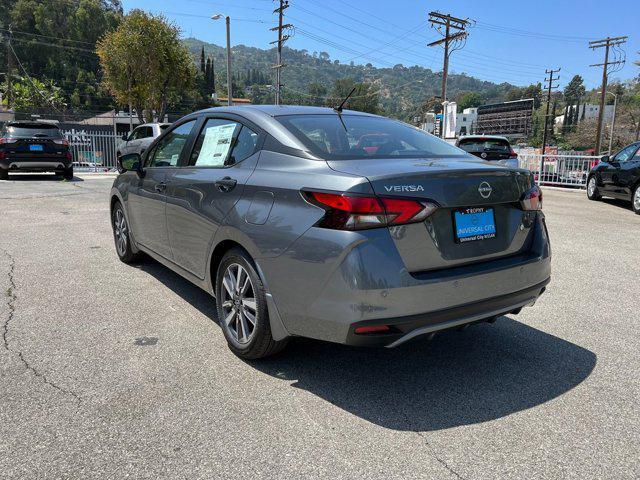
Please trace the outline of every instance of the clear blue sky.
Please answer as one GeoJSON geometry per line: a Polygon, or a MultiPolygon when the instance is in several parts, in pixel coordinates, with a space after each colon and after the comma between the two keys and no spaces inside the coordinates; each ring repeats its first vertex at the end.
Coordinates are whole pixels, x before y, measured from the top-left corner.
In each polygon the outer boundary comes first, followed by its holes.
{"type": "MultiPolygon", "coordinates": [[[[438,38],[439,34],[427,24],[428,11],[433,10],[476,21],[464,49],[452,54],[450,71],[496,82],[506,81],[520,86],[543,80],[545,68],[562,68],[560,84],[564,85],[574,74],[582,75],[588,88],[596,87],[601,79],[601,69],[587,66],[603,61],[604,49],[593,51],[587,47],[590,39],[629,35],[625,48],[627,61],[620,72],[611,74],[611,78],[624,80],[637,76],[640,70],[633,62],[640,59],[639,0],[625,0],[606,2],[587,0],[487,1],[351,0],[290,0],[290,7],[286,11],[286,20],[297,28],[287,45],[293,48],[328,52],[332,59],[385,66],[401,63],[406,66],[419,65],[438,71],[442,68],[442,51],[440,47],[427,48],[426,44],[438,38]]],[[[268,28],[277,25],[277,15],[272,12],[276,5],[273,0],[183,0],[174,2],[153,0],[123,0],[125,10],[140,8],[155,13],[162,13],[181,27],[185,37],[191,36],[222,46],[226,43],[224,21],[215,22],[207,18],[216,13],[228,14],[232,20],[232,43],[267,48],[277,35],[268,28]]]]}

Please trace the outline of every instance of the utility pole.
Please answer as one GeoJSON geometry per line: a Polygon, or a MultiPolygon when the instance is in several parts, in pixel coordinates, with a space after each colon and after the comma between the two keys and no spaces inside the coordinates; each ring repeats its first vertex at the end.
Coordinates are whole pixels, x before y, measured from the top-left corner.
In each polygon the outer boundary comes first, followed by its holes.
{"type": "Polygon", "coordinates": [[[279,18],[278,27],[271,28],[270,31],[278,31],[278,40],[276,41],[270,42],[270,44],[277,44],[277,61],[273,68],[276,69],[276,78],[275,101],[276,106],[281,104],[281,89],[282,85],[281,80],[281,70],[283,66],[282,59],[282,47],[285,41],[289,39],[291,35],[283,35],[283,30],[294,27],[292,24],[283,24],[284,10],[289,7],[289,0],[275,0],[279,2],[279,8],[276,8],[273,13],[278,13],[279,18]]]}
{"type": "Polygon", "coordinates": [[[604,117],[605,100],[608,77],[608,69],[610,65],[619,65],[624,64],[625,60],[624,59],[620,60],[609,61],[610,48],[626,43],[628,36],[622,36],[620,37],[608,37],[604,39],[589,42],[589,48],[594,50],[598,48],[605,48],[605,57],[603,63],[590,65],[590,67],[603,67],[601,92],[596,135],[595,148],[595,155],[599,155],[602,138],[602,129],[604,117]]]}
{"type": "Polygon", "coordinates": [[[547,92],[547,96],[546,111],[544,119],[544,124],[542,144],[542,152],[540,170],[540,180],[543,180],[544,172],[544,163],[545,159],[544,156],[546,147],[549,115],[549,111],[551,102],[551,97],[552,89],[558,88],[557,84],[554,85],[554,82],[558,80],[559,76],[553,76],[562,69],[559,68],[555,70],[545,70],[545,74],[550,75],[545,80],[547,92]]]}
{"type": "MultiPolygon", "coordinates": [[[[463,44],[457,48],[450,49],[451,42],[460,42],[467,39],[468,33],[465,29],[470,22],[469,19],[462,19],[454,17],[449,14],[442,14],[438,12],[430,12],[428,20],[433,27],[437,28],[439,32],[445,36],[441,39],[430,43],[426,46],[432,47],[444,44],[444,55],[442,79],[442,91],[441,95],[443,104],[447,99],[446,95],[449,60],[450,54],[454,51],[463,47],[463,44]],[[453,29],[455,33],[450,33],[453,29]],[[444,26],[444,32],[441,30],[444,26]]],[[[444,128],[440,128],[440,137],[444,137],[444,128]]],[[[443,121],[444,117],[446,112],[443,112],[443,121]]]]}
{"type": "Polygon", "coordinates": [[[12,26],[10,25],[7,33],[5,33],[6,48],[7,66],[6,78],[7,80],[7,106],[8,110],[11,110],[13,105],[13,90],[12,79],[13,61],[13,57],[10,44],[12,32],[12,26]]]}

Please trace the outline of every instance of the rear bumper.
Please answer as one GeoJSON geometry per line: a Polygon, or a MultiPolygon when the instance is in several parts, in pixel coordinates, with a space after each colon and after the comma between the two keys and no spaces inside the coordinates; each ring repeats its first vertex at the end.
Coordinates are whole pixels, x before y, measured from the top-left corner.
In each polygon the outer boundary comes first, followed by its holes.
{"type": "Polygon", "coordinates": [[[72,162],[66,158],[31,158],[27,159],[23,158],[18,159],[6,158],[0,160],[0,169],[8,171],[31,171],[35,172],[52,171],[61,171],[69,168],[72,166],[72,162]]]}
{"type": "Polygon", "coordinates": [[[496,316],[519,312],[521,308],[533,304],[540,295],[545,291],[546,285],[550,282],[550,278],[537,285],[520,291],[464,305],[424,314],[400,318],[387,319],[382,322],[378,320],[370,320],[356,323],[352,325],[345,343],[352,345],[365,346],[385,346],[391,348],[402,344],[418,336],[432,333],[476,322],[490,319],[496,316]],[[359,335],[354,332],[356,328],[364,326],[385,324],[390,327],[390,333],[380,333],[359,335]]]}
{"type": "Polygon", "coordinates": [[[518,254],[465,266],[413,274],[408,271],[387,229],[377,229],[360,232],[344,232],[315,228],[310,229],[279,257],[257,259],[284,325],[289,334],[354,345],[395,346],[415,336],[511,312],[534,302],[543,291],[550,278],[550,247],[543,213],[536,215],[529,250],[518,254]],[[366,325],[390,325],[391,333],[356,335],[354,329],[366,325]]]}

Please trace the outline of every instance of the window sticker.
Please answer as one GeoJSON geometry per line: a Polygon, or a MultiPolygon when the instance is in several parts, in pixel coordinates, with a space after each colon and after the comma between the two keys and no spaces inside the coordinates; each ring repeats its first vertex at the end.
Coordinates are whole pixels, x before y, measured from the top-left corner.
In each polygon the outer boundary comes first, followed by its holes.
{"type": "Polygon", "coordinates": [[[222,166],[227,157],[231,145],[234,132],[236,127],[236,123],[229,123],[229,124],[207,127],[205,131],[205,137],[199,154],[195,164],[199,166],[222,166]]]}

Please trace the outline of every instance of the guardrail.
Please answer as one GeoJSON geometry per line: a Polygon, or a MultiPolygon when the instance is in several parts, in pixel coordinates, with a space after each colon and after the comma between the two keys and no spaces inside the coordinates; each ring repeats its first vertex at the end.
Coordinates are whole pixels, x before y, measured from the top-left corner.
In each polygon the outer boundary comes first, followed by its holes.
{"type": "Polygon", "coordinates": [[[546,185],[569,186],[582,188],[586,187],[586,183],[588,172],[599,162],[600,157],[594,156],[557,155],[551,154],[540,155],[539,154],[519,154],[518,158],[520,168],[524,168],[530,170],[535,176],[537,182],[542,185],[546,185]],[[544,159],[544,169],[542,172],[542,161],[544,159]]]}
{"type": "Polygon", "coordinates": [[[121,138],[110,132],[102,132],[79,130],[73,129],[71,130],[63,130],[62,133],[69,142],[74,164],[74,169],[78,171],[84,171],[103,172],[112,171],[117,168],[116,155],[116,147],[121,138]]]}

